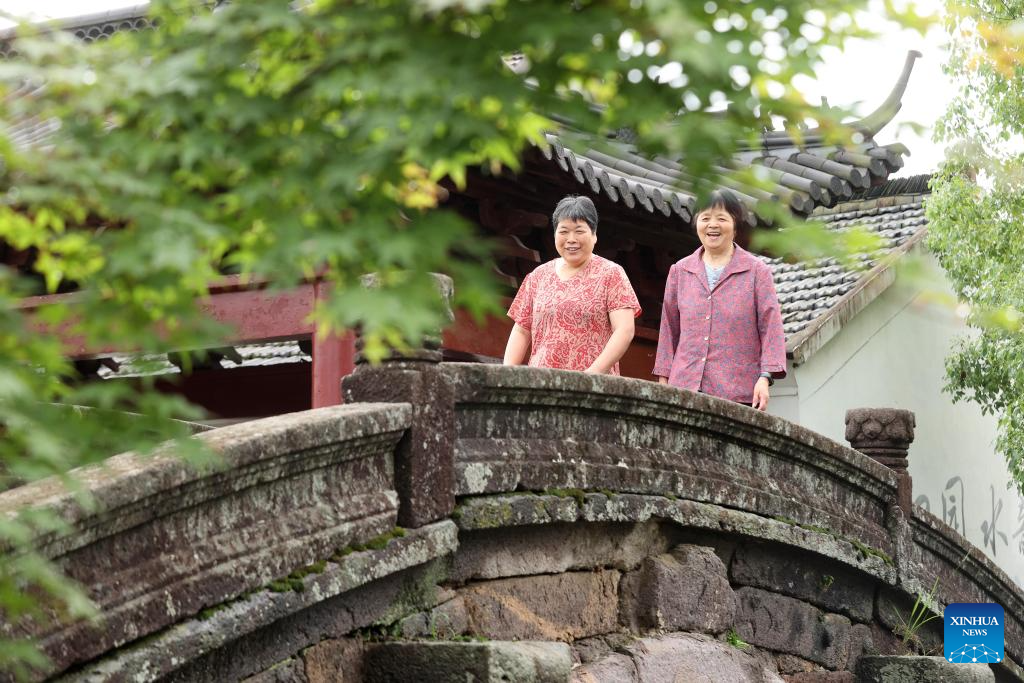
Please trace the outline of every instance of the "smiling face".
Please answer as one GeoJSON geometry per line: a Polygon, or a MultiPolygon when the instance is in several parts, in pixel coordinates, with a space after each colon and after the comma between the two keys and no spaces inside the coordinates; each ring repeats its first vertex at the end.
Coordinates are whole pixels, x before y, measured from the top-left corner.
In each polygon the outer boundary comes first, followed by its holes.
{"type": "Polygon", "coordinates": [[[597,236],[586,221],[567,218],[558,222],[555,231],[555,246],[558,253],[569,266],[575,268],[582,266],[590,259],[597,241],[597,236]]]}
{"type": "Polygon", "coordinates": [[[696,216],[696,230],[699,238],[706,251],[713,252],[720,252],[726,250],[734,241],[736,230],[735,222],[733,217],[723,205],[709,207],[696,216]]]}

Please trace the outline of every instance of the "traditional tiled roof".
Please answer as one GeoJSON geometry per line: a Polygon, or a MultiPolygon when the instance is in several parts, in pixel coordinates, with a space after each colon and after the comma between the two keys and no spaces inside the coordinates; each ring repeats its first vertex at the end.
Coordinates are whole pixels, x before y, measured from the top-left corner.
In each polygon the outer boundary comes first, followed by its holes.
{"type": "MultiPolygon", "coordinates": [[[[286,341],[282,342],[236,346],[223,352],[211,354],[207,364],[224,369],[244,368],[304,362],[311,362],[311,356],[301,348],[298,341],[286,341]]],[[[175,374],[181,373],[181,368],[165,355],[141,356],[126,354],[115,354],[112,358],[116,369],[105,366],[99,368],[97,376],[106,379],[175,374]]]]}
{"type": "Polygon", "coordinates": [[[763,258],[772,267],[783,316],[789,355],[797,362],[803,362],[840,328],[842,324],[887,288],[894,278],[887,255],[904,252],[923,238],[927,227],[923,202],[928,194],[929,174],[893,180],[865,192],[855,200],[838,205],[834,208],[817,210],[811,217],[824,222],[829,230],[843,230],[858,226],[882,238],[884,247],[880,252],[862,256],[859,265],[849,271],[832,258],[813,263],[787,264],[778,259],[763,258]]]}
{"type": "MultiPolygon", "coordinates": [[[[906,148],[901,143],[879,146],[873,140],[854,147],[856,151],[840,150],[830,147],[786,150],[781,154],[774,149],[749,160],[749,164],[761,166],[774,184],[773,190],[768,191],[737,183],[731,188],[738,192],[749,212],[748,222],[754,223],[754,209],[758,201],[785,202],[796,214],[807,215],[820,206],[833,206],[839,201],[853,198],[857,192],[886,179],[888,175],[902,167],[906,148]]],[[[696,198],[680,188],[688,185],[681,163],[663,158],[649,160],[638,154],[631,145],[615,145],[613,154],[589,148],[581,153],[566,147],[556,135],[546,136],[551,148],[544,150],[544,156],[591,190],[631,209],[641,209],[668,217],[676,216],[689,224],[696,198]]]]}
{"type": "MultiPolygon", "coordinates": [[[[915,61],[921,53],[910,51],[896,85],[881,106],[865,118],[848,124],[851,134],[850,143],[842,147],[826,143],[826,137],[820,129],[802,131],[798,142],[789,132],[777,131],[763,133],[759,145],[739,151],[728,164],[733,169],[754,166],[760,176],[766,176],[772,189],[766,190],[727,180],[723,183],[738,193],[748,210],[748,224],[756,224],[755,206],[760,202],[783,202],[798,214],[807,215],[820,206],[833,207],[884,181],[904,164],[903,157],[910,152],[900,143],[880,145],[873,138],[897,113],[915,61]]],[[[542,150],[545,157],[597,195],[602,195],[629,208],[690,221],[696,198],[685,190],[691,184],[679,160],[661,158],[647,159],[636,151],[628,133],[607,144],[590,147],[576,138],[547,134],[548,148],[542,150]]],[[[715,169],[728,176],[730,168],[715,169]]]]}
{"type": "MultiPolygon", "coordinates": [[[[141,3],[133,6],[61,19],[49,22],[49,25],[58,30],[67,30],[85,42],[92,42],[109,37],[118,32],[133,32],[152,27],[152,22],[146,15],[149,3],[141,3]]],[[[17,32],[16,28],[0,30],[0,57],[7,57],[14,53],[9,39],[17,32]]]]}

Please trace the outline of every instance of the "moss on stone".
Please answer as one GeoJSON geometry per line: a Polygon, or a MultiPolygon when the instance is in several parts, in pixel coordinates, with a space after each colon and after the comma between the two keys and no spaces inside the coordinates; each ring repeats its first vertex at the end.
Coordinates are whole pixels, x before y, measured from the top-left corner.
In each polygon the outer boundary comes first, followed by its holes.
{"type": "Polygon", "coordinates": [[[199,620],[204,621],[208,620],[218,613],[226,609],[233,601],[223,603],[209,607],[208,607],[200,611],[197,617],[199,620]]]}
{"type": "Polygon", "coordinates": [[[277,593],[282,593],[291,591],[292,589],[291,585],[287,578],[277,579],[270,582],[266,587],[269,591],[277,593]]]}
{"type": "Polygon", "coordinates": [[[325,570],[327,562],[326,560],[320,560],[320,561],[293,571],[289,576],[290,579],[301,579],[311,574],[320,574],[325,570]]]}
{"type": "Polygon", "coordinates": [[[844,539],[851,543],[864,559],[867,559],[872,556],[878,557],[886,564],[892,566],[895,564],[892,558],[882,551],[866,545],[854,539],[844,539]]]}
{"type": "Polygon", "coordinates": [[[448,577],[448,566],[445,560],[437,559],[420,566],[416,571],[405,576],[395,597],[368,629],[370,633],[395,637],[401,633],[401,621],[408,616],[430,609],[438,605],[438,588],[448,577]]]}
{"type": "Polygon", "coordinates": [[[750,648],[750,644],[745,641],[742,638],[734,628],[730,628],[725,635],[725,641],[730,645],[741,650],[746,650],[750,648]]]}
{"type": "Polygon", "coordinates": [[[276,593],[282,593],[291,591],[298,592],[303,592],[305,588],[304,578],[312,574],[321,574],[325,569],[327,564],[327,560],[321,560],[312,564],[297,569],[290,573],[288,576],[276,579],[267,584],[266,589],[276,593]]]}
{"type": "Polygon", "coordinates": [[[801,523],[793,519],[782,516],[774,516],[775,520],[789,525],[794,526],[810,531],[830,536],[837,540],[846,542],[850,544],[856,549],[863,559],[867,559],[872,556],[877,557],[886,564],[891,566],[895,565],[893,559],[883,551],[870,547],[856,539],[847,538],[830,529],[810,524],[801,523]]]}
{"type": "Polygon", "coordinates": [[[504,526],[510,523],[514,517],[514,511],[511,503],[504,501],[497,505],[477,508],[474,510],[473,523],[474,527],[479,529],[496,528],[504,526]]]}
{"type": "Polygon", "coordinates": [[[578,506],[582,507],[585,502],[585,491],[578,488],[551,488],[543,491],[543,494],[563,498],[571,498],[576,500],[578,506]]]}
{"type": "MultiPolygon", "coordinates": [[[[372,538],[364,543],[354,543],[342,548],[337,549],[328,559],[333,562],[337,563],[350,554],[367,550],[382,550],[394,539],[406,536],[406,531],[403,527],[397,526],[392,529],[377,536],[372,538]]],[[[321,567],[320,571],[324,571],[321,567]]]]}
{"type": "Polygon", "coordinates": [[[396,621],[386,624],[376,623],[372,625],[360,628],[352,632],[351,636],[357,639],[369,642],[377,642],[397,640],[401,639],[402,635],[401,624],[396,621]]]}

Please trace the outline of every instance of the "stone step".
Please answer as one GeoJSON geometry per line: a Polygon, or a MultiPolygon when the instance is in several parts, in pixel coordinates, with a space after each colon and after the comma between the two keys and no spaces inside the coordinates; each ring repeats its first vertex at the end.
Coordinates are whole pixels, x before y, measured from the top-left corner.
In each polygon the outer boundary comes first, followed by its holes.
{"type": "Polygon", "coordinates": [[[373,645],[367,650],[363,663],[364,683],[421,683],[425,681],[491,683],[514,681],[518,683],[567,683],[573,665],[569,646],[564,643],[529,641],[495,641],[473,642],[431,641],[406,641],[373,645]]]}

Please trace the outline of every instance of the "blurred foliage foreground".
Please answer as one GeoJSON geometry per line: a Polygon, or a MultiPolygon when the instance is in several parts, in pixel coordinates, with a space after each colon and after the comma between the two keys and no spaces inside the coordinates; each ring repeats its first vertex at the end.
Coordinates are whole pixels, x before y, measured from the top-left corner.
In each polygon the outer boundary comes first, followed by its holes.
{"type": "MultiPolygon", "coordinates": [[[[445,271],[456,283],[456,305],[478,314],[494,310],[499,296],[488,274],[489,246],[469,225],[439,207],[441,179],[463,184],[468,167],[491,172],[518,168],[521,151],[566,120],[595,139],[622,128],[634,129],[647,151],[683,158],[690,176],[713,180],[711,169],[740,143],[754,141],[772,115],[797,124],[809,110],[790,84],[795,74],[810,74],[821,48],[860,34],[852,13],[863,3],[844,0],[709,0],[704,3],[659,0],[544,2],[448,0],[278,3],[230,3],[217,9],[168,0],[151,7],[158,27],[85,46],[64,32],[17,31],[16,56],[0,63],[0,123],[60,123],[46,143],[24,150],[0,136],[0,235],[8,254],[27,255],[31,269],[0,269],[0,487],[57,474],[74,486],[68,470],[126,449],[145,451],[167,437],[185,438],[185,428],[169,419],[196,415],[181,399],[115,382],[84,384],[77,380],[55,329],[92,347],[153,353],[220,346],[226,333],[202,317],[195,304],[225,272],[284,288],[317,276],[333,283],[333,295],[312,313],[320,331],[360,328],[371,357],[411,342],[444,319],[426,274],[445,271]],[[71,304],[42,305],[28,314],[17,305],[23,296],[75,291],[71,304]],[[501,59],[518,51],[529,68],[518,76],[501,59]],[[382,287],[368,291],[357,284],[360,274],[379,272],[382,287]],[[671,125],[684,110],[684,125],[671,125]]],[[[17,627],[41,618],[88,618],[90,604],[33,548],[33,539],[62,522],[42,512],[21,510],[0,518],[1,668],[24,674],[47,664],[17,627]]]]}
{"type": "Polygon", "coordinates": [[[995,447],[1005,456],[1017,490],[1024,492],[1024,257],[1024,2],[1013,0],[990,3],[984,0],[949,0],[946,28],[952,39],[952,49],[946,71],[959,85],[961,89],[937,127],[938,137],[950,144],[945,165],[932,181],[933,194],[927,205],[930,249],[936,254],[962,303],[960,310],[972,328],[947,359],[947,388],[957,400],[973,400],[986,413],[999,416],[999,433],[995,447]]]}

